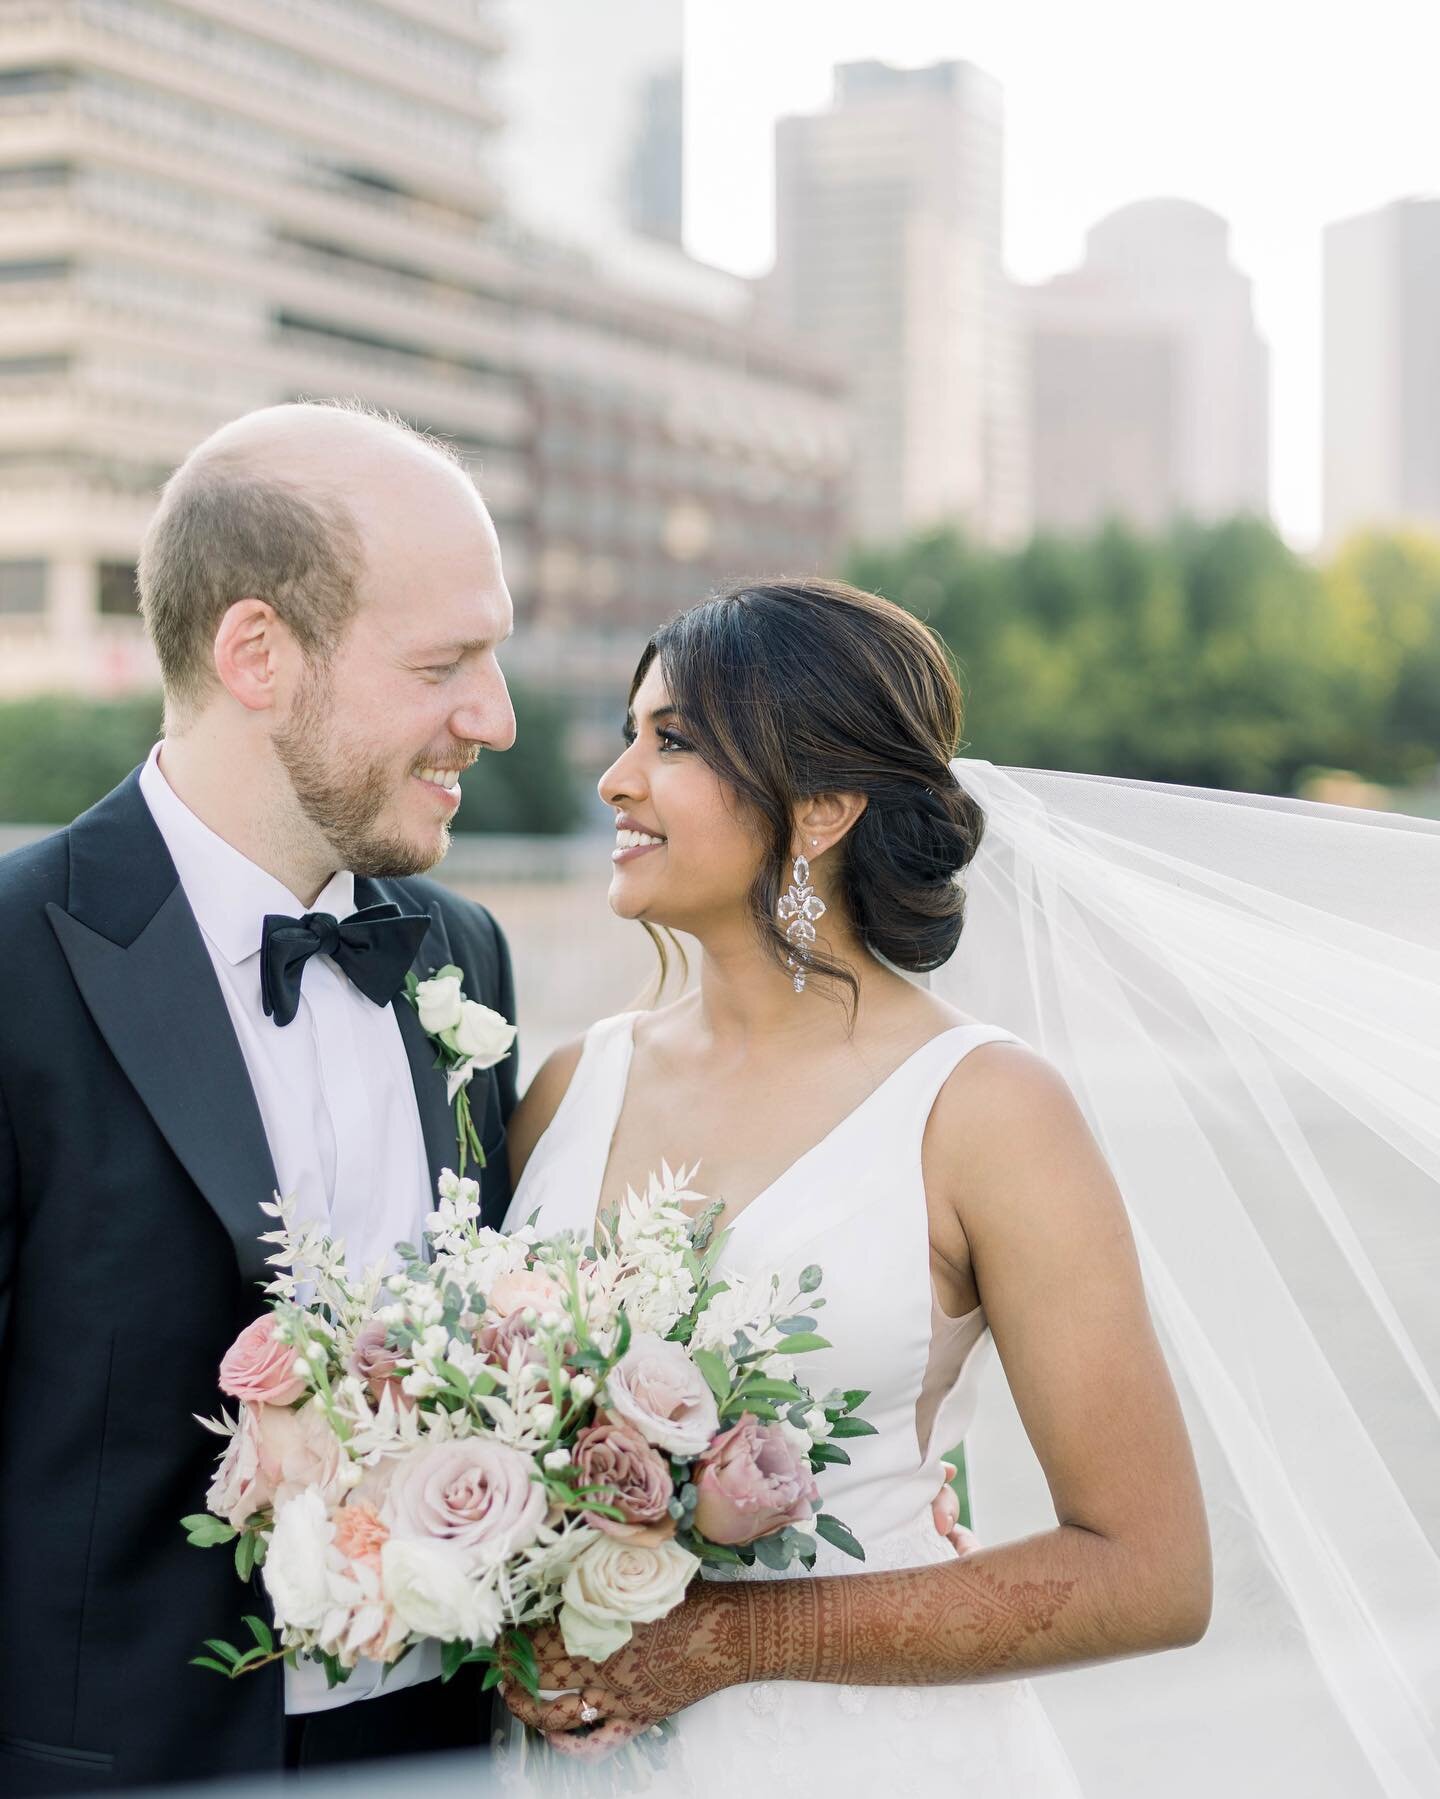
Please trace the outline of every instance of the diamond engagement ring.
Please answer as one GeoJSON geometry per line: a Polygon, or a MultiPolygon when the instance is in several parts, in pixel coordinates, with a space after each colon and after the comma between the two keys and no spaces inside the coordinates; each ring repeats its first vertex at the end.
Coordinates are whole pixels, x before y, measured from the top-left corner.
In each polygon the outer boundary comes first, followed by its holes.
{"type": "Polygon", "coordinates": [[[586,1724],[591,1724],[597,1721],[600,1716],[599,1709],[588,1703],[582,1706],[579,1715],[582,1722],[586,1724]]]}

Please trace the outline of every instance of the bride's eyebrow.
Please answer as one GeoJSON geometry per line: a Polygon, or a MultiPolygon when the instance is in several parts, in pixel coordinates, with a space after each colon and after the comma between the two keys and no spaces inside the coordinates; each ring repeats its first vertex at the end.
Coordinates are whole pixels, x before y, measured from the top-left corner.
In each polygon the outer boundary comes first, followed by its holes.
{"type": "MultiPolygon", "coordinates": [[[[645,715],[646,721],[652,728],[667,720],[673,720],[678,717],[678,710],[672,703],[657,708],[645,715]]],[[[633,708],[627,710],[623,727],[625,734],[633,738],[637,733],[636,717],[633,708]]]]}

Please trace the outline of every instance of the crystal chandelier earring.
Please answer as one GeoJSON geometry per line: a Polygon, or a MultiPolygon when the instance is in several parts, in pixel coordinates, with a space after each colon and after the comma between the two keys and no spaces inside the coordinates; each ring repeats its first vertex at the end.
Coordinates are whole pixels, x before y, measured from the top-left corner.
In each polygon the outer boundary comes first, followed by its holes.
{"type": "MultiPolygon", "coordinates": [[[[808,860],[802,855],[794,860],[791,886],[780,898],[777,909],[778,918],[785,927],[785,937],[792,947],[785,964],[793,979],[794,990],[797,995],[803,993],[810,961],[810,947],[816,940],[815,923],[828,909],[810,885],[810,868],[808,860]]],[[[818,839],[811,839],[811,847],[818,847],[818,839]]]]}

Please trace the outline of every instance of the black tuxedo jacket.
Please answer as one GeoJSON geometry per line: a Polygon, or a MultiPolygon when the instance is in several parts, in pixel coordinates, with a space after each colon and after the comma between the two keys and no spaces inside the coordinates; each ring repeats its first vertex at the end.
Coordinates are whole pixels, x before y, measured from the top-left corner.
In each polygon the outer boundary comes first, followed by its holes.
{"type": "MultiPolygon", "coordinates": [[[[277,1664],[234,1682],[188,1664],[206,1636],[241,1642],[243,1612],[269,1613],[263,1597],[238,1582],[229,1550],[189,1547],[177,1520],[201,1509],[219,1444],[192,1417],[216,1412],[218,1362],[239,1329],[262,1310],[264,1202],[276,1185],[263,1125],[209,955],[135,775],[60,834],[0,859],[0,1793],[58,1793],[279,1768],[284,1746],[283,1679],[277,1664]]],[[[515,1017],[507,946],[489,913],[424,880],[356,881],[357,907],[389,899],[432,918],[414,967],[422,974],[451,961],[463,969],[466,995],[515,1017]]],[[[433,1048],[403,996],[396,1001],[433,1177],[457,1160],[453,1120],[433,1048]]],[[[470,1083],[471,1105],[488,1158],[482,1184],[486,1223],[500,1223],[509,1197],[503,1132],[516,1097],[514,1056],[470,1083]]]]}

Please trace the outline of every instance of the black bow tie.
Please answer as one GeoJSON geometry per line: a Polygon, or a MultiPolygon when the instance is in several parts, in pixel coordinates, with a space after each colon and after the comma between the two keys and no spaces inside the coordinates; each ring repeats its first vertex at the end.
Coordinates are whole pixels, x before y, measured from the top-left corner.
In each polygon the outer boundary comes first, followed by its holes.
{"type": "Polygon", "coordinates": [[[289,1025],[297,1013],[304,965],[313,954],[329,955],[364,995],[377,1005],[388,1005],[399,991],[430,924],[429,915],[404,915],[398,906],[388,902],[363,908],[341,922],[328,913],[309,913],[298,919],[282,915],[264,916],[261,951],[262,1000],[265,1012],[279,1026],[289,1025]]]}

